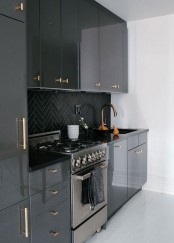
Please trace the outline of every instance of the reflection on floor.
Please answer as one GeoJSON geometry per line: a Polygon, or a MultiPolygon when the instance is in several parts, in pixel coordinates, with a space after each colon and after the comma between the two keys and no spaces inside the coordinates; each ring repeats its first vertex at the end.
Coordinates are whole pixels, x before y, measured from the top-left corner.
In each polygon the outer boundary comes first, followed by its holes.
{"type": "Polygon", "coordinates": [[[103,230],[99,233],[92,236],[86,243],[174,243],[174,196],[153,192],[145,191],[141,191],[137,194],[125,205],[111,218],[107,225],[107,229],[103,230]]]}

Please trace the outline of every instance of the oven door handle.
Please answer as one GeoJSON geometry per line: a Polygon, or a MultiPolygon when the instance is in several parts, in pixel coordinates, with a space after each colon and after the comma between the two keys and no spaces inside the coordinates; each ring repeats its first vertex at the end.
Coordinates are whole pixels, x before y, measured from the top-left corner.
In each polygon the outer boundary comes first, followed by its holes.
{"type": "Polygon", "coordinates": [[[75,175],[74,177],[75,179],[83,181],[86,180],[86,179],[91,177],[91,173],[88,173],[82,176],[75,175]]]}

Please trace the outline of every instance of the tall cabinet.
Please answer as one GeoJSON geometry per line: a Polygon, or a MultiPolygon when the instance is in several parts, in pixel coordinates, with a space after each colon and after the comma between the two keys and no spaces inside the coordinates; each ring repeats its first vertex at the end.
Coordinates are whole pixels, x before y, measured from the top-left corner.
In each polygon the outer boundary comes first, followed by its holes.
{"type": "Polygon", "coordinates": [[[26,125],[27,112],[26,91],[26,62],[25,33],[25,25],[24,20],[25,16],[24,12],[25,2],[23,4],[15,5],[14,1],[1,1],[0,6],[0,28],[1,35],[0,42],[0,111],[1,117],[0,140],[0,221],[0,233],[1,243],[5,243],[13,241],[15,243],[29,242],[29,237],[28,218],[29,214],[28,187],[28,167],[26,125]]]}

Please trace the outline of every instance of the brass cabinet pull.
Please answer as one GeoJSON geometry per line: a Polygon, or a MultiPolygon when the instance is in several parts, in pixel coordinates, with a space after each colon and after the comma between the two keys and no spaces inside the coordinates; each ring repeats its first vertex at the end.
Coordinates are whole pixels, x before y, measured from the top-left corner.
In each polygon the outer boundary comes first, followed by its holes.
{"type": "Polygon", "coordinates": [[[62,80],[62,83],[64,83],[68,84],[69,83],[69,79],[64,79],[66,80],[62,80]]]}
{"type": "Polygon", "coordinates": [[[62,83],[62,78],[58,78],[58,80],[56,77],[55,82],[58,83],[62,83]]]}
{"type": "Polygon", "coordinates": [[[25,4],[21,3],[15,7],[15,10],[18,11],[24,11],[24,5],[25,4]]]}
{"type": "Polygon", "coordinates": [[[51,173],[57,173],[59,171],[56,169],[48,169],[48,172],[51,173]]]}
{"type": "Polygon", "coordinates": [[[21,118],[23,119],[17,118],[16,117],[16,122],[17,138],[17,148],[21,148],[25,150],[27,148],[27,144],[26,131],[26,118],[21,118]],[[19,122],[22,122],[22,145],[19,141],[19,122]]]}
{"type": "Polygon", "coordinates": [[[140,155],[144,152],[142,150],[139,150],[134,152],[136,155],[140,155]]]}
{"type": "Polygon", "coordinates": [[[41,79],[40,75],[38,75],[34,77],[35,82],[36,81],[40,81],[41,79]]]}
{"type": "Polygon", "coordinates": [[[120,87],[120,85],[115,84],[111,86],[113,87],[112,88],[118,89],[117,88],[119,89],[120,87]]]}
{"type": "Polygon", "coordinates": [[[26,118],[22,118],[22,122],[23,126],[22,125],[23,129],[23,142],[22,146],[24,150],[27,148],[27,144],[26,133],[26,118]]]}
{"type": "Polygon", "coordinates": [[[51,210],[50,212],[49,210],[49,214],[53,215],[54,216],[58,215],[58,211],[51,210]]]}
{"type": "Polygon", "coordinates": [[[20,234],[24,234],[27,239],[29,236],[29,223],[28,212],[28,208],[24,208],[20,207],[20,234]],[[24,217],[25,227],[24,225],[25,230],[23,232],[22,225],[22,214],[24,211],[24,217]]]}
{"type": "Polygon", "coordinates": [[[58,236],[59,232],[57,231],[52,231],[52,230],[48,233],[51,235],[55,237],[58,236]]]}
{"type": "Polygon", "coordinates": [[[53,195],[59,194],[58,193],[58,191],[56,190],[49,190],[49,193],[53,195]]]}
{"type": "Polygon", "coordinates": [[[25,237],[28,238],[29,236],[29,232],[28,219],[28,208],[24,208],[25,222],[25,237]]]}
{"type": "Polygon", "coordinates": [[[122,148],[122,146],[121,145],[117,145],[114,147],[118,148],[122,148]]]}
{"type": "Polygon", "coordinates": [[[102,85],[99,83],[95,83],[96,88],[97,87],[100,87],[102,85]]]}

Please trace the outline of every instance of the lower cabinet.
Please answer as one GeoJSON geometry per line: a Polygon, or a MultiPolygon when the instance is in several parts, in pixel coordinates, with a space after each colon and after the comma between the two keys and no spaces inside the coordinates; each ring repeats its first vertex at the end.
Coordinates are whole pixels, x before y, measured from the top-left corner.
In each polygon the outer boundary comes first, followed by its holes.
{"type": "Polygon", "coordinates": [[[134,194],[140,190],[147,180],[147,132],[137,134],[128,137],[121,141],[109,144],[109,154],[108,177],[108,219],[111,218],[114,213],[131,198],[134,194]]]}
{"type": "Polygon", "coordinates": [[[147,180],[147,143],[144,144],[133,149],[129,151],[128,152],[128,198],[132,197],[138,190],[142,188],[143,184],[145,184],[147,180]]]}
{"type": "Polygon", "coordinates": [[[110,218],[127,200],[127,139],[122,141],[114,144],[109,147],[109,155],[108,178],[108,218],[110,218]]]}
{"type": "Polygon", "coordinates": [[[26,200],[0,211],[0,242],[3,243],[12,243],[10,242],[17,243],[29,243],[30,234],[29,227],[29,200],[26,200]]]}
{"type": "Polygon", "coordinates": [[[70,243],[71,241],[70,213],[70,179],[69,179],[44,190],[31,196],[31,223],[32,243],[70,243]]]}

